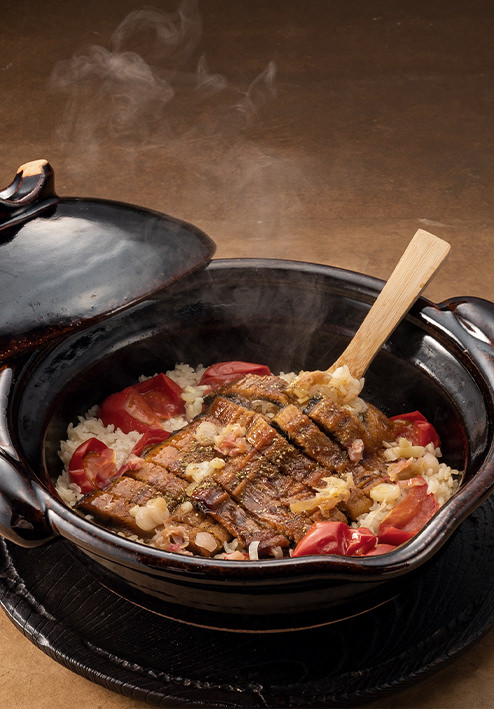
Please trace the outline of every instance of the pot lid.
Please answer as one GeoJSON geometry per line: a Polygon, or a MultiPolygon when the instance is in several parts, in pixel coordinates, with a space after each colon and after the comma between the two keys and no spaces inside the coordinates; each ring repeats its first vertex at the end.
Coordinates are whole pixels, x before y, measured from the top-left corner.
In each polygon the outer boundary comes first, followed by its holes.
{"type": "Polygon", "coordinates": [[[124,203],[93,199],[61,198],[55,193],[53,169],[46,160],[36,160],[20,167],[12,184],[0,192],[0,361],[38,346],[50,339],[63,335],[146,299],[189,273],[207,266],[215,252],[215,244],[206,234],[192,225],[164,214],[124,203]]]}

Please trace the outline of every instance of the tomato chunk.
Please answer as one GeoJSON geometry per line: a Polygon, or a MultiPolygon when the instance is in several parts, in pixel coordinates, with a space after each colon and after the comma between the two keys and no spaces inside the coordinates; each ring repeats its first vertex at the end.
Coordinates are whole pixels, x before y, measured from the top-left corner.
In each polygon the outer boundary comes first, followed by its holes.
{"type": "Polygon", "coordinates": [[[138,384],[127,387],[121,391],[111,395],[104,400],[100,406],[99,415],[105,426],[113,424],[117,428],[126,433],[133,431],[145,433],[152,429],[159,429],[163,420],[183,414],[185,410],[185,403],[181,397],[182,389],[171,379],[161,373],[138,384]]]}
{"type": "Polygon", "coordinates": [[[247,374],[255,374],[261,376],[271,375],[270,368],[264,365],[240,361],[228,361],[214,364],[207,368],[203,374],[201,379],[200,384],[209,386],[212,388],[235,380],[247,374]]]}
{"type": "Polygon", "coordinates": [[[69,474],[72,482],[76,483],[84,494],[96,488],[100,488],[111,478],[117,473],[115,452],[98,439],[93,437],[81,444],[73,453],[69,466],[69,474]]]}
{"type": "Polygon", "coordinates": [[[310,555],[333,554],[348,556],[361,556],[375,547],[377,540],[375,535],[368,529],[364,527],[354,529],[342,522],[330,521],[326,522],[317,522],[313,524],[307,533],[297,545],[292,555],[293,557],[310,555]]]}
{"type": "Polygon", "coordinates": [[[427,493],[427,482],[421,477],[409,479],[405,484],[407,491],[406,497],[394,507],[381,523],[378,533],[379,541],[384,543],[399,544],[409,539],[422,529],[440,507],[433,494],[427,493]]]}
{"type": "Polygon", "coordinates": [[[130,386],[119,392],[112,394],[103,401],[100,407],[99,416],[105,426],[112,424],[126,434],[132,431],[137,431],[144,433],[153,427],[159,427],[160,419],[147,403],[145,399],[136,391],[134,387],[130,386]]]}
{"type": "Polygon", "coordinates": [[[414,532],[404,530],[390,525],[386,526],[381,525],[378,534],[379,543],[386,544],[390,544],[394,546],[397,546],[407,541],[414,536],[414,532]]]}
{"type": "Polygon", "coordinates": [[[160,418],[165,419],[180,415],[185,412],[185,403],[181,396],[183,389],[164,373],[159,373],[153,377],[145,380],[134,386],[134,388],[144,399],[148,405],[160,418]]]}
{"type": "Polygon", "coordinates": [[[364,556],[374,556],[386,553],[392,551],[396,549],[396,545],[389,544],[385,543],[381,543],[379,542],[374,548],[364,554],[364,556]]]}
{"type": "Polygon", "coordinates": [[[436,448],[440,446],[440,439],[438,434],[433,425],[418,411],[398,415],[390,418],[393,422],[396,438],[403,437],[410,441],[414,445],[426,446],[428,443],[432,442],[436,448]]]}
{"type": "Polygon", "coordinates": [[[131,452],[133,455],[140,456],[149,449],[167,439],[171,434],[163,429],[150,429],[142,435],[135,445],[131,452]]]}

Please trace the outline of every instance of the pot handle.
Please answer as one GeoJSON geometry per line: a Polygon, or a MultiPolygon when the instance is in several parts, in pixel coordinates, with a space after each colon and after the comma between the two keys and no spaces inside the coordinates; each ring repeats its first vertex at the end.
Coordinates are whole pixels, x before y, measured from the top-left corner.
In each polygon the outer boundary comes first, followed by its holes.
{"type": "Polygon", "coordinates": [[[27,472],[19,461],[11,458],[0,448],[0,535],[22,547],[34,547],[44,543],[55,536],[48,522],[44,511],[36,495],[33,482],[28,479],[27,472]]]}
{"type": "Polygon", "coordinates": [[[0,535],[17,544],[24,547],[32,547],[40,545],[53,537],[54,533],[48,522],[42,495],[38,497],[36,493],[42,490],[32,478],[32,474],[19,459],[10,438],[7,422],[7,397],[12,378],[12,370],[4,366],[0,371],[0,535]]]}
{"type": "Polygon", "coordinates": [[[440,302],[434,309],[425,308],[423,312],[429,311],[432,320],[440,325],[444,323],[447,329],[454,334],[459,342],[474,353],[488,381],[490,386],[494,387],[494,303],[478,297],[456,297],[440,302]]]}
{"type": "Polygon", "coordinates": [[[18,169],[15,177],[11,184],[0,192],[0,231],[43,213],[57,203],[59,199],[55,192],[54,172],[47,160],[41,159],[22,164],[18,169]]]}
{"type": "Polygon", "coordinates": [[[447,310],[451,312],[460,326],[467,335],[480,343],[483,343],[494,350],[494,303],[481,298],[473,297],[454,297],[443,302],[438,306],[443,310],[447,310]]]}

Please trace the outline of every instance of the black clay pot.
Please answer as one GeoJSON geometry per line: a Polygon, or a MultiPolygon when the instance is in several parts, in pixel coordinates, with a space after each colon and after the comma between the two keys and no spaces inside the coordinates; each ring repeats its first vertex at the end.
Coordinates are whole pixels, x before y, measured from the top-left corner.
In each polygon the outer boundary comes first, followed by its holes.
{"type": "Polygon", "coordinates": [[[156,550],[120,537],[86,520],[62,503],[52,486],[61,469],[56,450],[69,422],[108,394],[134,382],[138,376],[170,368],[177,362],[206,365],[219,360],[238,359],[267,363],[274,371],[324,368],[337,358],[353,335],[383,285],[381,281],[341,269],[290,261],[237,259],[212,262],[204,271],[187,276],[159,295],[7,362],[0,372],[1,395],[0,516],[2,534],[13,541],[30,547],[45,542],[68,545],[104,585],[141,605],[169,617],[210,627],[255,631],[284,630],[321,625],[369,609],[385,601],[435,560],[464,518],[486,499],[494,485],[492,420],[494,403],[494,305],[480,299],[458,298],[437,305],[421,297],[374,360],[367,374],[363,396],[390,415],[419,408],[436,426],[443,442],[443,458],[450,466],[466,470],[459,490],[413,540],[386,555],[363,558],[335,556],[241,562],[196,558],[156,550]]]}

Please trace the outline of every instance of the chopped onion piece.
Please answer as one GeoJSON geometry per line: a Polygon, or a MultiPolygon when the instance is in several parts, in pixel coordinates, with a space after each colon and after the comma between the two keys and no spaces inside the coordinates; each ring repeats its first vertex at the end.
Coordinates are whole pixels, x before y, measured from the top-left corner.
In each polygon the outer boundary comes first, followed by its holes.
{"type": "Polygon", "coordinates": [[[194,508],[192,502],[188,501],[185,501],[180,505],[180,509],[183,513],[187,513],[191,512],[194,508]]]}
{"type": "Polygon", "coordinates": [[[317,488],[317,494],[313,497],[297,501],[290,503],[290,508],[292,512],[296,514],[307,511],[314,510],[317,506],[323,511],[327,511],[332,509],[340,502],[348,500],[350,493],[349,480],[344,480],[335,476],[330,476],[323,479],[326,484],[326,488],[317,488]]]}
{"type": "Polygon", "coordinates": [[[159,525],[164,523],[168,519],[169,515],[168,507],[166,501],[162,496],[150,499],[144,506],[136,505],[130,509],[130,513],[135,519],[137,526],[146,531],[150,531],[159,525]]]}
{"type": "Polygon", "coordinates": [[[196,536],[195,540],[195,544],[200,547],[212,553],[217,547],[217,542],[214,536],[208,532],[199,532],[196,536]]]}
{"type": "Polygon", "coordinates": [[[218,435],[219,429],[217,425],[211,421],[204,421],[199,424],[194,434],[194,438],[203,446],[209,445],[213,445],[215,437],[218,435]]]}
{"type": "Polygon", "coordinates": [[[284,554],[283,555],[283,550],[280,546],[272,547],[271,554],[274,558],[279,559],[283,558],[284,554]]]}
{"type": "Polygon", "coordinates": [[[401,496],[401,489],[398,485],[390,483],[380,483],[373,487],[369,493],[372,500],[379,503],[383,503],[392,504],[401,496]]]}
{"type": "Polygon", "coordinates": [[[230,541],[225,541],[223,545],[224,549],[226,553],[230,553],[234,552],[237,548],[239,543],[239,539],[238,538],[234,538],[230,541]]]}
{"type": "Polygon", "coordinates": [[[405,438],[398,438],[397,445],[393,445],[385,450],[384,455],[385,460],[390,461],[394,461],[400,458],[408,459],[413,457],[418,458],[423,456],[425,452],[425,447],[417,445],[412,445],[412,443],[405,438]]]}
{"type": "Polygon", "coordinates": [[[220,458],[214,458],[211,460],[198,463],[191,463],[186,466],[184,473],[185,477],[195,483],[198,483],[211,474],[216,470],[222,469],[225,465],[225,461],[220,458]]]}
{"type": "Polygon", "coordinates": [[[258,541],[254,541],[249,544],[248,551],[250,561],[251,560],[258,560],[259,558],[258,553],[258,549],[260,542],[258,541]]]}

